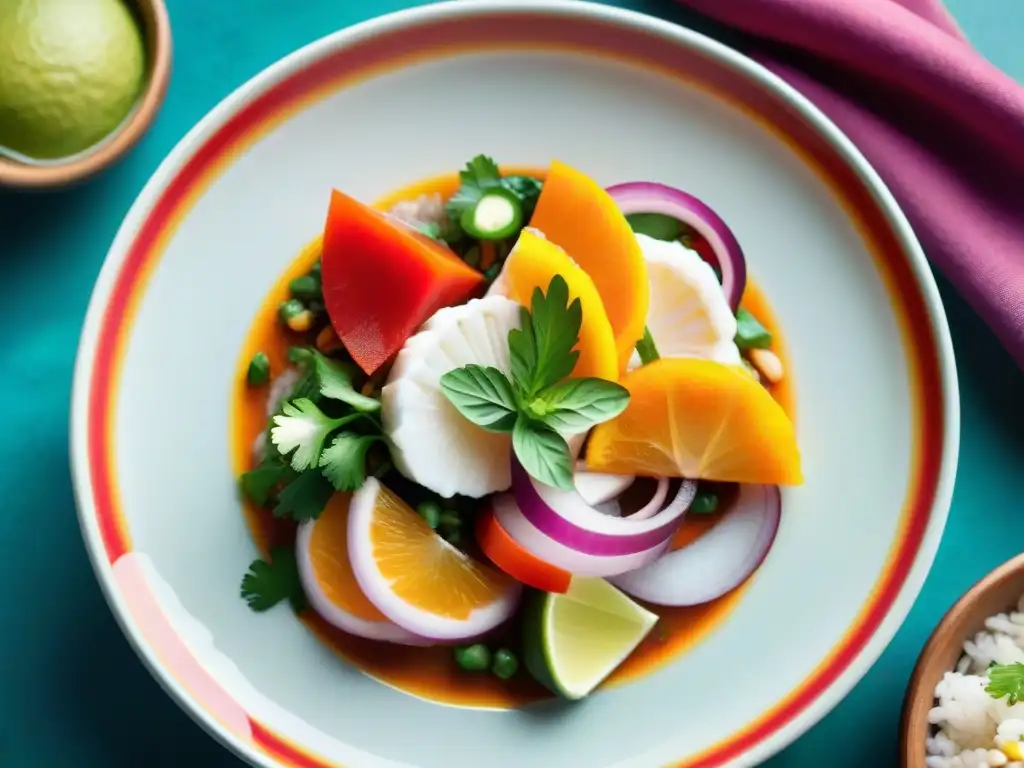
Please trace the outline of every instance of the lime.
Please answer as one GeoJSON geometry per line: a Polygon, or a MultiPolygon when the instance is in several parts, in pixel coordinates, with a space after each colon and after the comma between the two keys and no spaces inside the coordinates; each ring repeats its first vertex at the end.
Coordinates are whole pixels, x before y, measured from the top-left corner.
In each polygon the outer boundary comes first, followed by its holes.
{"type": "Polygon", "coordinates": [[[633,601],[603,579],[575,577],[565,594],[537,592],[529,597],[524,611],[523,640],[525,665],[532,676],[555,693],[567,699],[579,699],[585,697],[627,658],[653,627],[659,617],[633,601]]]}
{"type": "Polygon", "coordinates": [[[35,159],[52,159],[81,152],[103,139],[125,119],[136,101],[143,82],[146,59],[141,31],[123,0],[1,0],[0,5],[0,146],[35,159]]]}

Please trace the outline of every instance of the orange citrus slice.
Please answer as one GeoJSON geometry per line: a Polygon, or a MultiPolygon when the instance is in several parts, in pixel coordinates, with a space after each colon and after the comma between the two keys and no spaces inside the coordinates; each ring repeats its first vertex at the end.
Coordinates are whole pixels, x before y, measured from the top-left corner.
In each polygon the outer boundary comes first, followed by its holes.
{"type": "Polygon", "coordinates": [[[368,600],[356,580],[350,564],[348,551],[349,495],[338,493],[333,496],[318,519],[303,524],[299,529],[296,541],[296,557],[303,589],[312,608],[331,625],[355,635],[372,639],[412,645],[423,644],[423,639],[394,624],[368,600]]]}
{"type": "Polygon", "coordinates": [[[524,230],[506,261],[503,280],[508,297],[526,307],[531,307],[531,297],[536,287],[546,293],[552,278],[560,274],[567,283],[570,301],[579,297],[582,311],[582,323],[577,348],[580,353],[572,378],[597,377],[614,381],[618,379],[620,368],[613,331],[599,294],[591,278],[558,246],[529,230],[524,230]]]}
{"type": "Polygon", "coordinates": [[[530,224],[567,253],[592,279],[602,300],[614,334],[620,370],[624,370],[636,344],[642,338],[649,305],[649,289],[643,253],[627,220],[610,195],[593,179],[565,164],[554,160],[547,175],[530,224]]]}
{"type": "Polygon", "coordinates": [[[681,477],[743,483],[794,485],[803,483],[800,458],[794,427],[784,410],[758,382],[741,368],[694,358],[660,359],[627,375],[620,383],[630,391],[630,404],[620,416],[593,428],[587,452],[587,467],[600,472],[656,476],[681,477]]]}
{"type": "Polygon", "coordinates": [[[350,557],[356,580],[371,603],[394,623],[417,635],[438,640],[459,640],[483,634],[507,620],[516,609],[522,586],[502,572],[474,559],[443,539],[409,506],[375,479],[371,477],[351,498],[348,534],[350,557]]]}

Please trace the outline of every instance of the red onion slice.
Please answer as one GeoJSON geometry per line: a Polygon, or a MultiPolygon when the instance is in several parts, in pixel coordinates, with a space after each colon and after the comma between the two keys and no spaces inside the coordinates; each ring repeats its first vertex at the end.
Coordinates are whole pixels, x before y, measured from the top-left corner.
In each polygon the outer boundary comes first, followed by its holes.
{"type": "Polygon", "coordinates": [[[702,604],[723,596],[743,583],[761,564],[771,547],[779,527],[781,512],[781,496],[777,486],[757,485],[739,485],[739,498],[716,526],[703,536],[685,547],[665,554],[651,564],[611,579],[612,583],[629,594],[652,604],[670,606],[688,606],[702,604]]]}
{"type": "Polygon", "coordinates": [[[738,309],[745,288],[746,278],[745,258],[736,238],[724,221],[710,208],[696,197],[670,186],[652,182],[629,182],[611,186],[607,190],[625,215],[648,213],[665,215],[680,221],[693,229],[705,239],[713,251],[718,262],[715,266],[721,271],[723,291],[733,311],[738,309]]]}
{"type": "Polygon", "coordinates": [[[635,481],[635,477],[631,475],[625,475],[598,473],[586,470],[586,462],[578,462],[574,476],[574,484],[578,493],[585,502],[593,507],[614,499],[620,495],[635,481]]]}
{"type": "MultiPolygon", "coordinates": [[[[626,516],[626,519],[636,521],[644,520],[648,519],[656,514],[661,510],[669,491],[669,482],[668,478],[663,477],[657,479],[657,486],[652,497],[645,505],[635,512],[626,516]]],[[[697,489],[694,483],[694,491],[697,489]]]]}
{"type": "Polygon", "coordinates": [[[579,552],[601,556],[616,556],[633,554],[651,549],[668,540],[678,527],[696,492],[696,482],[684,480],[672,504],[647,519],[637,520],[604,515],[585,502],[575,490],[563,490],[535,481],[517,461],[513,459],[511,468],[513,493],[522,515],[537,529],[551,539],[579,552]]]}
{"type": "MultiPolygon", "coordinates": [[[[621,497],[612,498],[593,504],[593,508],[605,515],[637,521],[647,519],[661,511],[667,497],[670,485],[668,478],[659,478],[656,482],[656,486],[649,500],[639,509],[627,515],[623,515],[621,497]]],[[[579,491],[579,485],[577,481],[577,490],[579,491]]],[[[580,491],[581,498],[584,492],[580,491]]]]}
{"type": "Polygon", "coordinates": [[[637,569],[655,561],[666,551],[671,539],[666,539],[657,546],[641,552],[617,556],[592,555],[580,552],[554,540],[543,533],[524,517],[511,493],[506,493],[494,497],[492,503],[495,516],[507,533],[523,547],[537,557],[561,569],[580,576],[608,577],[637,569]]]}

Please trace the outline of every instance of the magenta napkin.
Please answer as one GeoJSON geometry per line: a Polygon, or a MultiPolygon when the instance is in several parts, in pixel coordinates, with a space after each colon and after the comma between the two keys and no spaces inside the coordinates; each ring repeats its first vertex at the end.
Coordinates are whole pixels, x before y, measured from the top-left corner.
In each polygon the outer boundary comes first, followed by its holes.
{"type": "Polygon", "coordinates": [[[1024,368],[1024,88],[984,59],[969,43],[939,0],[682,0],[686,5],[753,38],[751,55],[811,99],[856,143],[899,200],[933,264],[949,279],[993,330],[1020,366],[1024,368]]]}

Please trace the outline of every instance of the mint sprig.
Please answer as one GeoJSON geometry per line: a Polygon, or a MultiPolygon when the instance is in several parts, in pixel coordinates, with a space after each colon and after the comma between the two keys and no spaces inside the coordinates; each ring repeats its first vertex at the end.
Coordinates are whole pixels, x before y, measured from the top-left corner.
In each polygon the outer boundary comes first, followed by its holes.
{"type": "Polygon", "coordinates": [[[569,378],[578,361],[579,351],[575,349],[582,323],[582,309],[578,298],[570,302],[567,282],[557,274],[552,279],[545,294],[538,287],[533,292],[530,309],[521,308],[521,327],[508,333],[511,370],[511,378],[496,368],[471,364],[448,372],[441,377],[442,391],[457,410],[471,422],[489,431],[511,433],[516,457],[529,474],[543,483],[566,489],[573,488],[572,459],[563,433],[577,434],[620,414],[629,403],[629,391],[616,383],[595,377],[569,378]]]}

